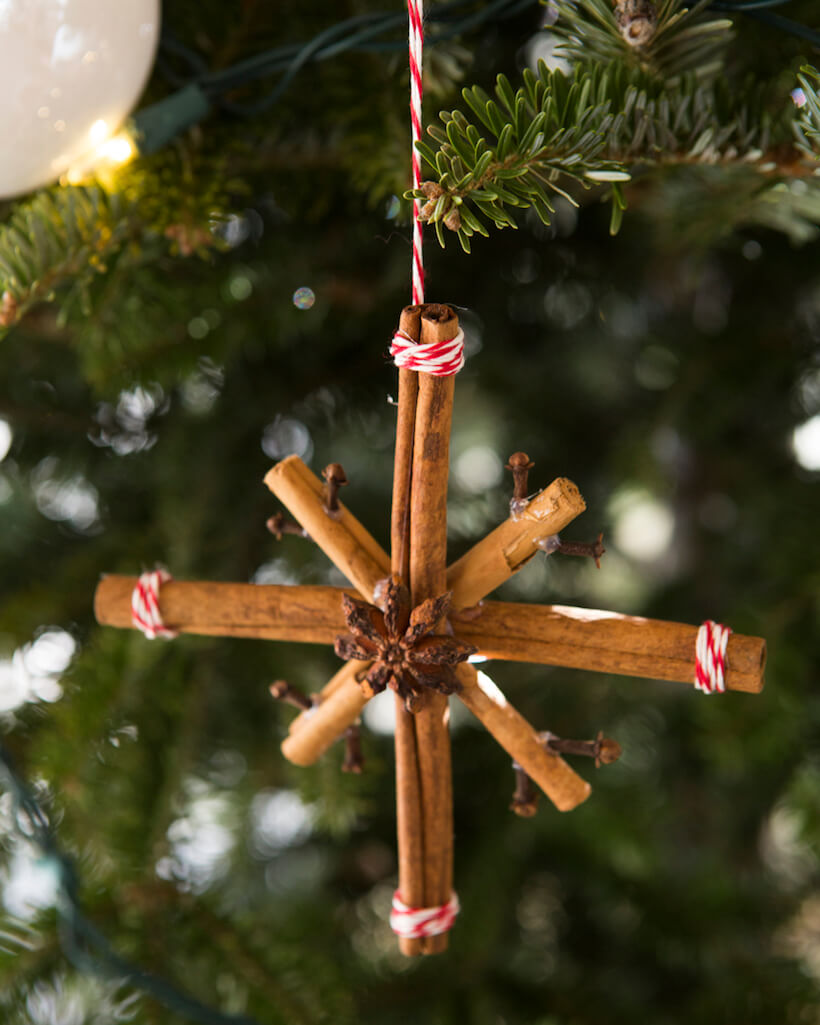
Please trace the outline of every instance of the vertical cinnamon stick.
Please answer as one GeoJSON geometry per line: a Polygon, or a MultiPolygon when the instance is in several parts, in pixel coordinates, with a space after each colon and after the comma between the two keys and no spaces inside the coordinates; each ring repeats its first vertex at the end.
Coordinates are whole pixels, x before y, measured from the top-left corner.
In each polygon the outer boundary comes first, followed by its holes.
{"type": "MultiPolygon", "coordinates": [[[[414,606],[446,590],[446,523],[450,433],[455,379],[419,373],[413,454],[410,507],[410,586],[414,606]]],[[[424,864],[424,907],[444,905],[450,898],[452,890],[453,833],[452,812],[452,776],[448,725],[449,708],[446,696],[430,692],[415,717],[423,828],[424,864]]],[[[449,307],[429,304],[422,311],[420,339],[423,344],[454,338],[458,330],[458,319],[449,307]]],[[[448,945],[447,933],[422,939],[422,953],[429,954],[443,951],[448,945]]]]}
{"type": "MultiPolygon", "coordinates": [[[[420,781],[414,716],[406,710],[403,700],[395,695],[395,757],[399,892],[406,903],[412,906],[424,906],[424,879],[423,870],[424,852],[420,781]]],[[[391,529],[391,573],[409,587],[410,500],[413,451],[418,391],[418,375],[413,371],[400,368],[397,424],[394,465],[391,529]]],[[[409,306],[401,312],[399,331],[416,342],[420,337],[420,321],[422,306],[409,306]]],[[[400,937],[399,948],[407,956],[421,955],[423,942],[420,938],[400,937]]]]}

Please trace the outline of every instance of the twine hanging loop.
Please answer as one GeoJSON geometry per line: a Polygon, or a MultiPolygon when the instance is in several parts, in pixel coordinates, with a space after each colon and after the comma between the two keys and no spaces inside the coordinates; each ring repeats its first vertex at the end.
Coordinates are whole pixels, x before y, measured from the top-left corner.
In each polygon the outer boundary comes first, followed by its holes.
{"type": "MultiPolygon", "coordinates": [[[[421,189],[421,159],[416,145],[422,138],[422,100],[423,96],[422,73],[423,49],[424,36],[423,31],[423,0],[408,0],[409,30],[410,100],[410,109],[412,140],[412,183],[414,191],[421,189]]],[[[412,303],[416,305],[424,303],[424,273],[422,248],[423,228],[420,217],[421,201],[414,196],[413,203],[412,280],[412,303]]]]}

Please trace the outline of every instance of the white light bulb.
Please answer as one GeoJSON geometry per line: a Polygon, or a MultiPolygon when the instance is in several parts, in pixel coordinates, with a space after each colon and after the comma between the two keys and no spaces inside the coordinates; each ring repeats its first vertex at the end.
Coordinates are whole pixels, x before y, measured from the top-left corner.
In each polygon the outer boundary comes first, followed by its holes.
{"type": "MultiPolygon", "coordinates": [[[[160,0],[0,0],[0,136],[3,140],[3,157],[0,163],[0,199],[16,196],[56,180],[71,166],[88,163],[92,153],[117,141],[114,137],[139,98],[153,64],[160,30],[160,0]]],[[[119,162],[128,157],[121,142],[114,150],[119,162]]]]}

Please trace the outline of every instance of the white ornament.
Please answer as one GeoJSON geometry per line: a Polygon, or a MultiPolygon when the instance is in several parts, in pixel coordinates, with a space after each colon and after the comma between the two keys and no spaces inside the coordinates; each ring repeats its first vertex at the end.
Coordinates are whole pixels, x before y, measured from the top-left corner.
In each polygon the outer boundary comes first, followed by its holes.
{"type": "Polygon", "coordinates": [[[0,137],[3,141],[0,165],[0,199],[15,196],[56,180],[73,165],[87,164],[95,152],[103,151],[113,161],[125,157],[126,140],[113,138],[139,99],[153,64],[160,30],[160,0],[0,0],[0,137]]]}

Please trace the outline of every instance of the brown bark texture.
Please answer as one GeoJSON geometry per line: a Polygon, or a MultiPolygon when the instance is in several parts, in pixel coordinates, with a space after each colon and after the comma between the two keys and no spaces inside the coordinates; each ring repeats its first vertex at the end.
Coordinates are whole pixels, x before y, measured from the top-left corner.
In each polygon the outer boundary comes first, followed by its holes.
{"type": "Polygon", "coordinates": [[[312,539],[345,575],[367,601],[372,601],[376,583],[390,574],[390,560],[385,552],[347,508],[340,501],[338,518],[329,515],[325,509],[323,484],[297,456],[289,456],[273,467],[265,477],[265,483],[287,508],[312,539]]]}

